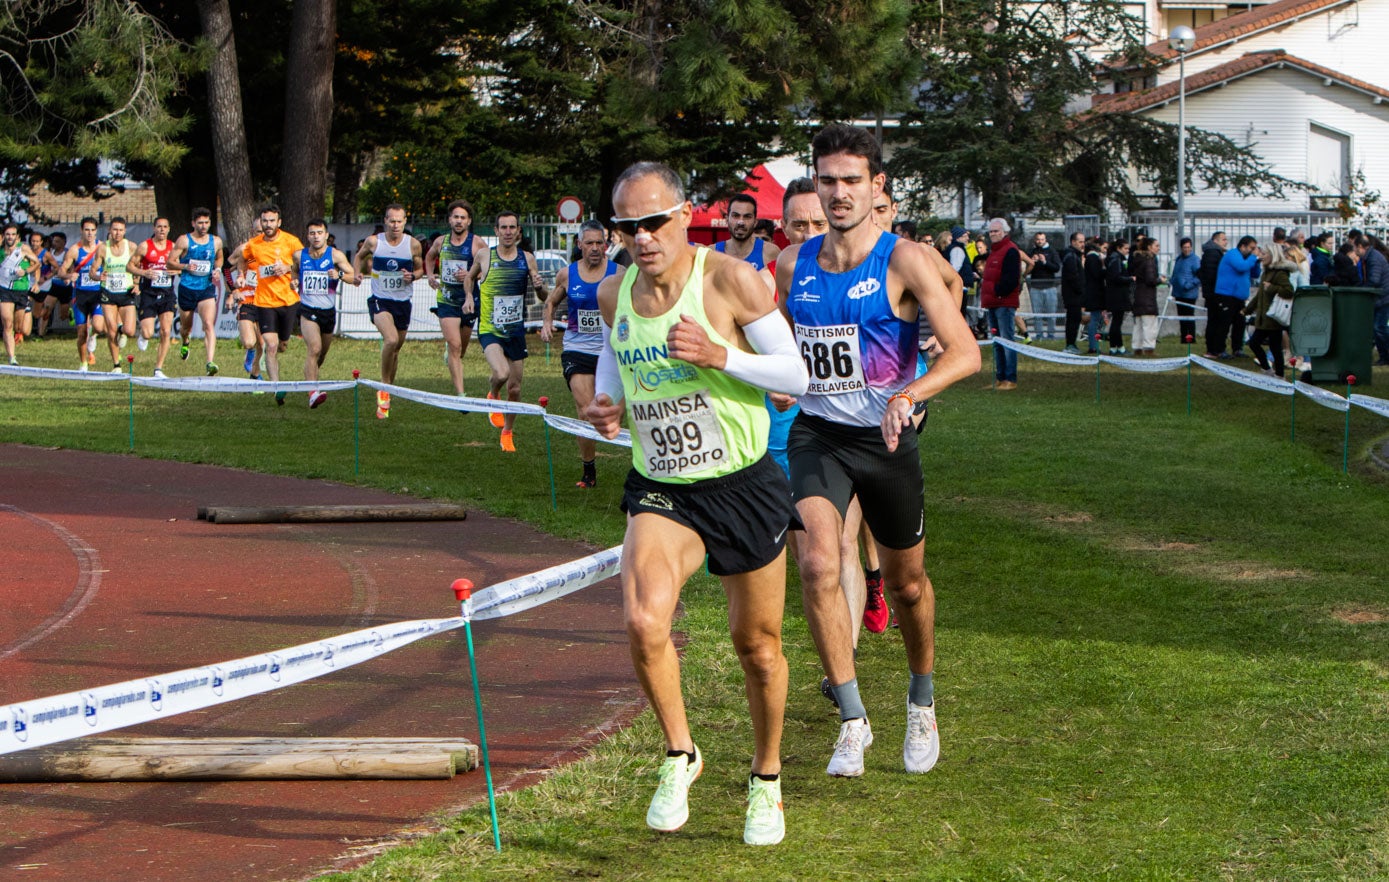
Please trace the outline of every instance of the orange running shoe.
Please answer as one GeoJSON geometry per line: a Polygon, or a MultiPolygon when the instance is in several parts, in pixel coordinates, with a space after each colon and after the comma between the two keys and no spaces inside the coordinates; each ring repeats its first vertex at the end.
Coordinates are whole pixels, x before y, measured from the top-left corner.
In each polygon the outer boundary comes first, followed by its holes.
{"type": "MultiPolygon", "coordinates": [[[[502,414],[498,412],[490,412],[488,416],[490,424],[494,427],[500,429],[504,427],[504,418],[502,414]]],[[[498,400],[496,395],[490,392],[486,396],[488,400],[498,400]]]]}
{"type": "Polygon", "coordinates": [[[385,419],[389,418],[390,412],[390,396],[387,392],[378,390],[377,397],[378,404],[376,413],[377,419],[385,419]]]}
{"type": "Polygon", "coordinates": [[[503,431],[500,436],[500,443],[501,449],[505,452],[515,453],[516,449],[514,443],[514,437],[512,431],[503,431]]]}

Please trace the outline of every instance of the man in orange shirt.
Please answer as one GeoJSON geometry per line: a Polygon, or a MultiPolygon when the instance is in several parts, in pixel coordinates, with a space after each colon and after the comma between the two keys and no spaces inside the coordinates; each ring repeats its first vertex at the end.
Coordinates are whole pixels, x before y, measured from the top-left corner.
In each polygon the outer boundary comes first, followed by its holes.
{"type": "MultiPolygon", "coordinates": [[[[248,241],[242,248],[245,268],[256,275],[255,305],[264,348],[267,372],[272,383],[279,380],[279,343],[291,336],[298,313],[299,298],[294,282],[297,276],[293,255],[305,246],[294,234],[280,231],[280,213],[277,206],[267,204],[260,212],[261,234],[248,241]]],[[[282,406],[287,393],[276,392],[276,403],[282,406]]]]}

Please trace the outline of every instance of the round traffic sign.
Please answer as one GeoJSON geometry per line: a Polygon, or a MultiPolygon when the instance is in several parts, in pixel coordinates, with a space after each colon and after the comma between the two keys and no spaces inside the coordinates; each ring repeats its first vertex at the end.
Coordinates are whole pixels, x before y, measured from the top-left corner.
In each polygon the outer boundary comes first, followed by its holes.
{"type": "Polygon", "coordinates": [[[584,216],[584,205],[576,196],[565,196],[558,201],[556,212],[561,220],[567,222],[576,222],[584,216]]]}

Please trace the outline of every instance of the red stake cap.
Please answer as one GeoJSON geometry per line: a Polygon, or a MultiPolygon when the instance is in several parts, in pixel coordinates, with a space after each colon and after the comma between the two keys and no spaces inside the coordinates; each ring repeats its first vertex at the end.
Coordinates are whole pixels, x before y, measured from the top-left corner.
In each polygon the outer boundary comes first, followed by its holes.
{"type": "Polygon", "coordinates": [[[1356,376],[1352,374],[1346,376],[1346,381],[1348,385],[1355,385],[1357,380],[1356,376]]]}
{"type": "Polygon", "coordinates": [[[470,580],[463,578],[455,580],[452,584],[452,589],[458,601],[462,602],[470,598],[474,586],[470,580]]]}
{"type": "Polygon", "coordinates": [[[1189,344],[1193,342],[1193,335],[1186,335],[1183,341],[1189,344]]]}
{"type": "Polygon", "coordinates": [[[354,380],[359,379],[360,375],[360,369],[353,369],[352,374],[354,380]]]}
{"type": "Polygon", "coordinates": [[[135,357],[132,353],[131,355],[127,355],[127,362],[133,364],[135,357]]]}
{"type": "Polygon", "coordinates": [[[538,400],[540,407],[548,407],[549,400],[548,396],[541,396],[538,400]]]}

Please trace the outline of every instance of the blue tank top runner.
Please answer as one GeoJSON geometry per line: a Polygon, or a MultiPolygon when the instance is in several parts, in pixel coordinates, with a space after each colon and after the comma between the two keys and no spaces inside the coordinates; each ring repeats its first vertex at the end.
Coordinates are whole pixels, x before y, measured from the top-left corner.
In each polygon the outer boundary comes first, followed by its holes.
{"type": "Polygon", "coordinates": [[[187,252],[182,262],[188,268],[179,277],[180,288],[192,291],[206,290],[212,283],[212,267],[215,257],[215,238],[210,235],[205,243],[198,244],[189,234],[187,252]]]}
{"type": "Polygon", "coordinates": [[[896,316],[888,299],[888,265],[898,236],[882,232],[870,253],[859,265],[843,273],[829,273],[817,263],[824,236],[816,236],[800,246],[787,304],[798,346],[810,372],[810,387],[799,403],[805,412],[845,425],[871,426],[880,424],[889,397],[918,376],[917,321],[904,321],[896,316]]]}
{"type": "MultiPolygon", "coordinates": [[[[744,260],[755,268],[761,270],[765,268],[764,249],[764,240],[754,236],[752,250],[744,260]]],[[[728,240],[721,240],[714,245],[714,250],[721,253],[726,253],[726,244],[728,240]]]]}

